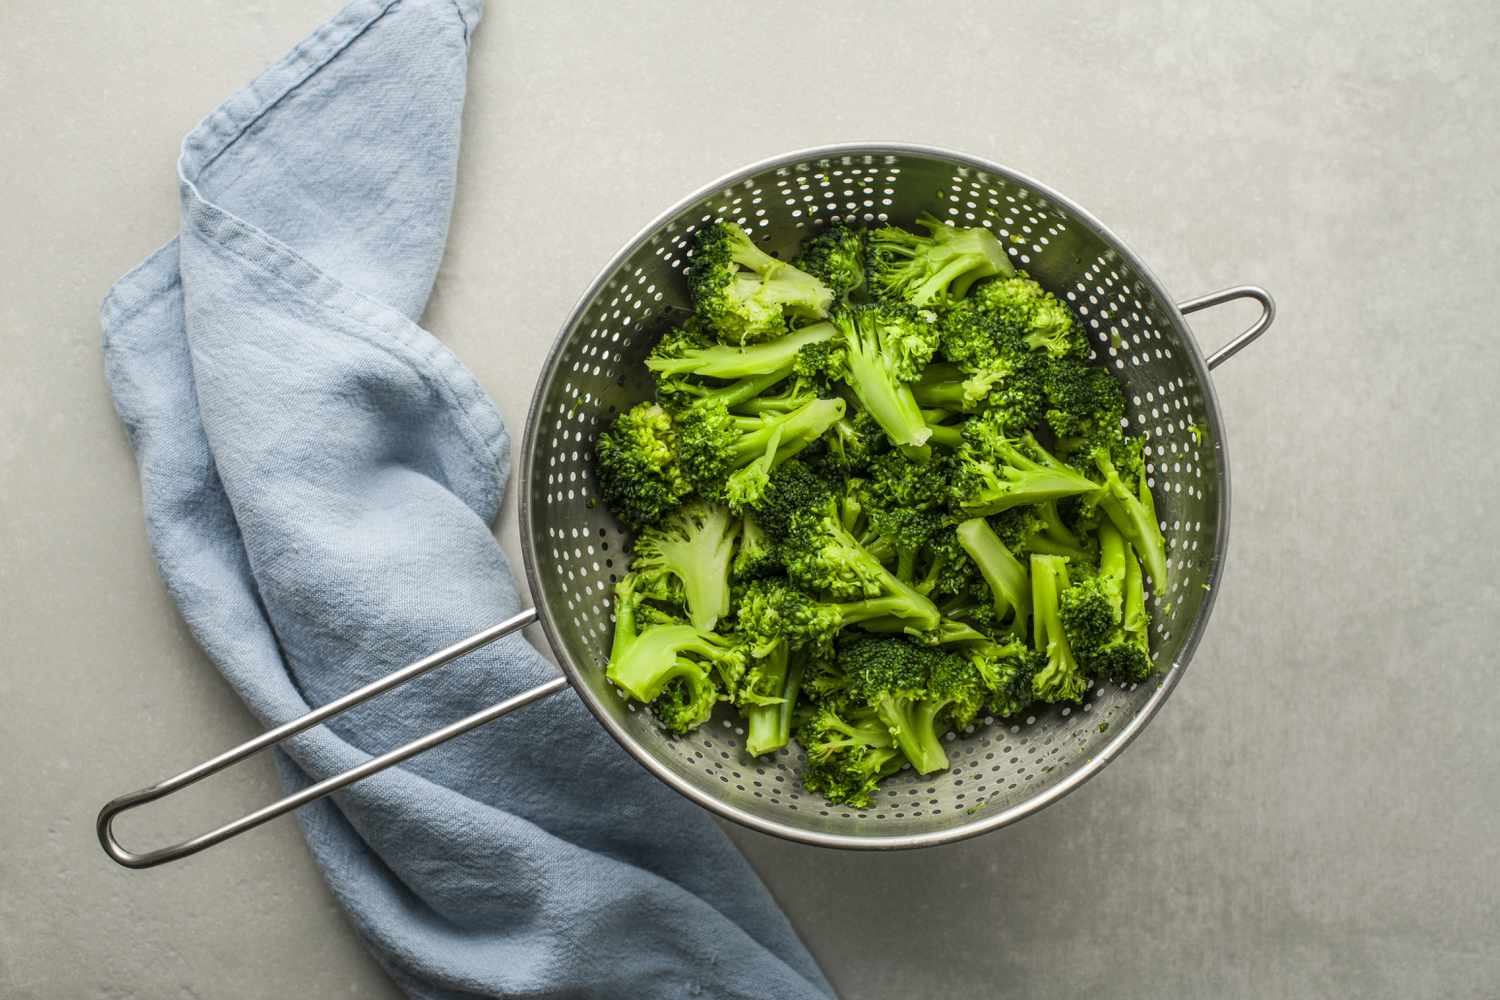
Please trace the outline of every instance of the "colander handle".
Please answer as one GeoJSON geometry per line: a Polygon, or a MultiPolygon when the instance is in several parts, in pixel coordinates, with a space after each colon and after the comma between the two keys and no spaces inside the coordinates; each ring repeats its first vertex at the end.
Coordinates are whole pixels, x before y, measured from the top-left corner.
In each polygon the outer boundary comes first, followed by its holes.
{"type": "Polygon", "coordinates": [[[1242,285],[1224,289],[1178,303],[1176,308],[1184,315],[1240,299],[1252,299],[1260,304],[1262,311],[1258,319],[1247,329],[1209,356],[1206,362],[1208,369],[1212,370],[1237,353],[1263,334],[1271,326],[1276,314],[1275,302],[1267,291],[1257,286],[1242,285]]]}
{"type": "Polygon", "coordinates": [[[112,823],[119,814],[163,798],[336,715],[380,693],[402,685],[431,670],[489,644],[536,621],[537,613],[529,609],[430,655],[166,780],[111,800],[101,809],[96,826],[101,846],[114,861],[127,868],[143,869],[187,857],[379,772],[475,728],[568,687],[567,678],[559,676],[268,805],[202,835],[169,846],[138,853],[125,849],[113,834],[112,823]]]}

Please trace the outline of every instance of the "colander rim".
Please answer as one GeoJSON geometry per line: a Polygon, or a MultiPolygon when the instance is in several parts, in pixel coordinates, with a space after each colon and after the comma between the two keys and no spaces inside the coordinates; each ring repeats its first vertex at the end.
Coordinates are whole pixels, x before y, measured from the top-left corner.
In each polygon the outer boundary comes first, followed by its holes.
{"type": "Polygon", "coordinates": [[[538,618],[561,670],[591,713],[620,746],[658,779],[712,813],[747,828],[800,843],[837,849],[890,850],[937,846],[965,840],[1008,826],[1058,801],[1087,782],[1121,754],[1155,716],[1180,681],[1211,616],[1227,551],[1230,499],[1228,456],[1217,397],[1204,356],[1176,303],[1145,261],[1094,215],[1047,184],[999,163],[939,146],[905,142],[869,141],[839,143],[794,150],[745,165],[695,190],[658,215],[620,248],[596,275],[563,322],[538,374],[524,429],[517,489],[521,547],[527,586],[536,605],[538,618]],[[971,820],[950,828],[917,833],[851,835],[806,829],[735,806],[697,788],[644,749],[610,714],[584,678],[585,666],[575,662],[563,640],[540,582],[538,542],[530,492],[539,443],[538,431],[545,388],[556,375],[564,346],[600,291],[631,256],[679,214],[712,195],[766,171],[810,161],[849,156],[920,156],[993,174],[1036,193],[1064,209],[1125,261],[1162,307],[1186,351],[1202,391],[1210,438],[1217,452],[1217,533],[1206,577],[1207,591],[1178,656],[1144,706],[1092,757],[1048,787],[993,814],[978,809],[971,820]]]}

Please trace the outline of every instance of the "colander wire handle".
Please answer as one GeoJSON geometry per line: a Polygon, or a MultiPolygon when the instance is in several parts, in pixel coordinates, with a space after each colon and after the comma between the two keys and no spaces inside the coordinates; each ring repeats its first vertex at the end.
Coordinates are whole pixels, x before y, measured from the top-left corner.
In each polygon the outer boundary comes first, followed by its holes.
{"type": "Polygon", "coordinates": [[[475,728],[568,687],[567,678],[559,676],[297,792],[196,837],[168,846],[144,852],[129,851],[117,841],[111,825],[119,814],[163,798],[386,691],[402,685],[438,667],[485,646],[536,621],[536,610],[531,608],[430,655],[168,779],[109,801],[97,818],[97,832],[102,847],[113,860],[126,868],[143,869],[187,857],[397,764],[475,728]]]}
{"type": "Polygon", "coordinates": [[[1178,303],[1176,308],[1184,315],[1240,299],[1252,299],[1260,304],[1262,311],[1260,317],[1248,328],[1208,357],[1206,363],[1208,369],[1212,370],[1237,353],[1263,334],[1271,326],[1276,314],[1276,307],[1273,299],[1265,289],[1251,285],[1242,285],[1223,289],[1178,303]]]}

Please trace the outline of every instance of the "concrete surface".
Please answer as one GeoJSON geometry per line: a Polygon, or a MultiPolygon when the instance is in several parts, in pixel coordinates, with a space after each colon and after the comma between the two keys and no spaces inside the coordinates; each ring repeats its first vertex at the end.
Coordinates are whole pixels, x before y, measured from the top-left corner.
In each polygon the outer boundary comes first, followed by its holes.
{"type": "MultiPolygon", "coordinates": [[[[1236,483],[1232,556],[1213,624],[1174,700],[1126,756],[1078,794],[1017,827],[956,847],[898,856],[842,856],[735,833],[848,997],[1491,997],[1500,992],[1500,756],[1497,627],[1496,284],[1500,9],[1492,3],[1381,3],[968,6],[940,16],[880,3],[716,5],[494,3],[475,41],[459,207],[428,325],[479,373],[518,432],[538,362],[573,298],[617,245],[680,194],[744,162],[798,146],[858,138],[924,139],[994,158],[1051,181],[1115,227],[1182,298],[1238,281],[1263,282],[1282,306],[1275,330],[1218,372],[1236,483]],[[523,237],[539,225],[577,234],[569,253],[532,260],[523,237]]],[[[133,463],[102,382],[95,308],[110,283],[174,231],[176,144],[202,115],[335,9],[333,1],[0,4],[0,463],[0,995],[8,998],[394,996],[319,881],[293,824],[284,821],[175,867],[135,874],[114,868],[95,847],[91,819],[102,800],[249,736],[250,720],[184,632],[148,559],[133,463]]],[[[273,794],[269,762],[201,792],[173,817],[177,833],[273,794]]],[[[1230,309],[1198,324],[1205,342],[1220,342],[1249,317],[1230,309]]],[[[498,529],[515,553],[513,506],[498,529]]]]}

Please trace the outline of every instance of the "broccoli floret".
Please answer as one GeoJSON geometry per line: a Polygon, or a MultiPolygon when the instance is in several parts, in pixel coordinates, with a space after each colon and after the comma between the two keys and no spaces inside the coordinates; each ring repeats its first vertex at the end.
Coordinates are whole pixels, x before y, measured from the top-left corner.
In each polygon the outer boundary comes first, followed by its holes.
{"type": "Polygon", "coordinates": [[[1010,274],[1014,270],[1003,248],[992,233],[982,228],[955,228],[925,213],[916,221],[929,232],[924,236],[896,227],[887,226],[872,231],[867,238],[867,261],[870,289],[880,298],[903,301],[921,307],[963,297],[977,279],[999,274],[1010,274]]]}
{"type": "Polygon", "coordinates": [[[780,556],[774,543],[769,539],[753,516],[747,515],[741,519],[740,535],[731,569],[732,580],[738,583],[769,576],[781,571],[780,556]]]}
{"type": "Polygon", "coordinates": [[[1124,414],[1124,397],[1120,384],[1106,370],[1069,360],[1047,363],[1042,384],[1046,400],[1045,419],[1066,452],[1098,444],[1112,445],[1122,437],[1122,422],[1124,414]]]}
{"type": "MultiPolygon", "coordinates": [[[[958,536],[954,519],[950,515],[929,538],[919,561],[918,578],[914,585],[916,589],[932,598],[967,598],[977,595],[985,586],[976,566],[965,550],[958,536]]],[[[990,600],[986,591],[981,602],[988,608],[990,600]]]]}
{"type": "Polygon", "coordinates": [[[1031,349],[1058,358],[1085,358],[1088,352],[1087,341],[1082,328],[1067,305],[1023,273],[987,282],[976,289],[973,296],[976,306],[993,316],[1005,335],[1018,338],[1031,349]]]}
{"type": "Polygon", "coordinates": [[[984,518],[971,518],[960,523],[956,530],[958,541],[978,569],[989,590],[997,623],[1009,619],[1011,632],[1023,635],[1032,613],[1032,596],[1025,566],[1010,552],[984,518]]]}
{"type": "Polygon", "coordinates": [[[957,471],[952,482],[952,499],[967,515],[982,516],[995,514],[1012,507],[1050,501],[1097,491],[1097,484],[1053,456],[1028,433],[1014,439],[1006,434],[1004,427],[981,417],[968,421],[964,428],[964,446],[959,450],[957,471]]]}
{"type": "Polygon", "coordinates": [[[799,350],[793,364],[793,372],[798,378],[819,389],[821,394],[830,394],[835,383],[843,378],[847,355],[842,339],[821,339],[804,346],[799,350]]]}
{"type": "Polygon", "coordinates": [[[1010,508],[991,518],[991,525],[1007,548],[1020,558],[1035,554],[1064,555],[1076,565],[1093,562],[1092,547],[1066,524],[1061,515],[1056,500],[1032,505],[1010,508]]]}
{"type": "Polygon", "coordinates": [[[831,473],[839,475],[857,475],[862,473],[875,458],[887,451],[889,442],[883,429],[866,410],[856,409],[834,424],[832,432],[824,438],[825,445],[818,463],[831,473]]]}
{"type": "Polygon", "coordinates": [[[791,582],[809,592],[829,594],[835,601],[877,602],[882,613],[912,620],[916,628],[933,628],[940,617],[933,603],[891,572],[853,536],[846,526],[845,500],[801,462],[787,462],[772,479],[758,511],[762,526],[781,548],[791,582]]]}
{"type": "Polygon", "coordinates": [[[1060,620],[1076,658],[1091,675],[1106,680],[1130,682],[1144,680],[1154,670],[1149,651],[1142,576],[1139,564],[1120,533],[1110,522],[1099,528],[1099,568],[1096,574],[1074,581],[1061,598],[1060,620]]]}
{"type": "Polygon", "coordinates": [[[804,786],[834,804],[845,804],[862,809],[870,805],[872,795],[881,780],[900,769],[903,758],[888,729],[872,709],[857,708],[842,714],[830,705],[821,705],[797,733],[797,739],[806,752],[807,762],[802,774],[804,786]]]}
{"type": "Polygon", "coordinates": [[[736,699],[746,723],[746,751],[753,756],[760,756],[785,747],[790,738],[793,711],[800,686],[803,666],[801,653],[792,653],[785,641],[774,645],[765,656],[752,660],[736,699]]]}
{"type": "Polygon", "coordinates": [[[862,407],[880,424],[893,444],[921,446],[931,435],[908,383],[916,379],[927,365],[936,349],[937,333],[934,314],[890,305],[870,305],[851,308],[835,315],[832,321],[841,331],[845,352],[844,379],[862,407]]]}
{"type": "Polygon", "coordinates": [[[666,694],[658,713],[665,726],[675,732],[686,732],[707,720],[715,703],[724,695],[714,678],[716,673],[733,687],[745,669],[746,653],[743,647],[714,633],[680,623],[647,623],[638,621],[635,579],[628,573],[617,586],[616,617],[610,660],[605,676],[632,699],[652,704],[666,694]]]}
{"type": "Polygon", "coordinates": [[[865,279],[863,238],[861,231],[840,224],[836,224],[807,239],[793,262],[797,267],[819,279],[842,301],[864,286],[865,279]]]}
{"type": "Polygon", "coordinates": [[[607,506],[627,528],[637,531],[659,520],[678,506],[693,489],[677,458],[678,436],[673,419],[667,411],[655,403],[646,402],[637,405],[621,414],[609,429],[600,434],[596,442],[596,473],[601,496],[607,506]]]}
{"type": "Polygon", "coordinates": [[[712,631],[720,617],[729,613],[729,572],[738,527],[725,507],[699,500],[685,504],[659,522],[642,530],[635,540],[631,570],[642,578],[669,577],[679,586],[691,625],[703,631],[712,631]]]}
{"type": "Polygon", "coordinates": [[[833,292],[818,279],[759,250],[742,228],[732,223],[717,223],[704,226],[694,235],[694,252],[688,271],[688,283],[698,317],[725,343],[742,344],[778,337],[785,332],[791,318],[824,319],[833,300],[833,292]]]}
{"type": "Polygon", "coordinates": [[[1033,679],[1038,659],[1024,641],[1015,640],[1005,643],[975,643],[968,646],[967,651],[972,663],[983,679],[988,696],[987,709],[997,717],[1008,717],[1025,710],[1033,702],[1033,679]]]}
{"type": "Polygon", "coordinates": [[[1103,489],[1093,498],[1139,557],[1151,579],[1154,592],[1160,596],[1168,590],[1168,569],[1164,538],[1160,529],[1140,450],[1140,439],[1130,439],[1123,453],[1127,463],[1123,469],[1117,468],[1108,448],[1098,446],[1093,453],[1093,460],[1103,478],[1103,489]]]}
{"type": "Polygon", "coordinates": [[[705,338],[667,335],[646,358],[645,366],[654,373],[676,376],[686,375],[719,379],[740,379],[755,376],[777,375],[773,383],[793,373],[795,363],[802,350],[816,344],[835,340],[839,331],[830,323],[820,322],[786,335],[759,343],[741,346],[710,342],[705,338]]]}
{"type": "Polygon", "coordinates": [[[1068,559],[1059,556],[1033,555],[1031,559],[1033,626],[1033,645],[1037,653],[1038,667],[1033,678],[1033,693],[1037,699],[1045,702],[1080,701],[1087,688],[1087,679],[1075,658],[1061,622],[1060,609],[1061,595],[1069,588],[1068,559]]]}
{"type": "Polygon", "coordinates": [[[981,676],[968,658],[947,650],[919,645],[905,638],[893,636],[869,636],[856,639],[839,650],[839,665],[849,676],[851,693],[876,711],[904,755],[920,775],[946,769],[949,764],[941,741],[950,709],[970,720],[985,698],[981,676]]]}
{"type": "Polygon", "coordinates": [[[810,399],[792,412],[738,417],[718,402],[697,403],[678,419],[680,465],[686,478],[704,495],[725,498],[732,508],[754,505],[764,490],[773,469],[817,440],[846,410],[842,399],[810,399]]]}
{"type": "Polygon", "coordinates": [[[956,369],[942,368],[924,375],[914,390],[924,405],[952,405],[941,401],[947,399],[971,410],[981,405],[1002,416],[1007,429],[1017,432],[1034,426],[1042,412],[1045,359],[1028,349],[1021,340],[1007,335],[996,320],[970,298],[957,303],[945,311],[941,320],[940,350],[956,369]]]}

